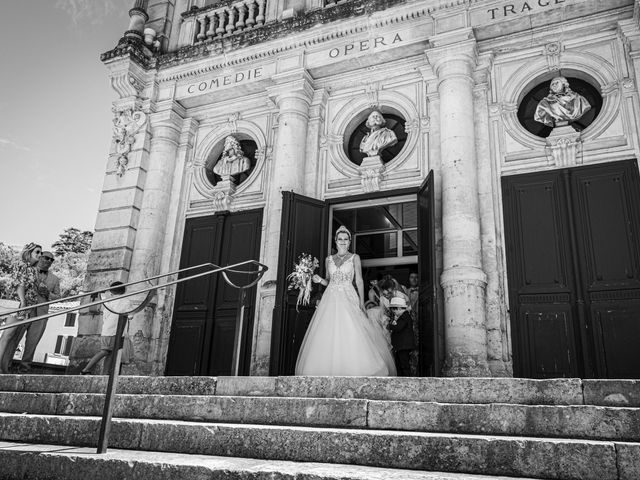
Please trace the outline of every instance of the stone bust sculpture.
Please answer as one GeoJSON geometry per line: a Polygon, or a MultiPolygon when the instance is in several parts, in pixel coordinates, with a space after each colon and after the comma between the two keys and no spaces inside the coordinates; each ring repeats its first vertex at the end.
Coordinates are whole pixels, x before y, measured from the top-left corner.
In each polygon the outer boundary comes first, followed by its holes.
{"type": "Polygon", "coordinates": [[[380,151],[396,144],[398,140],[394,132],[391,130],[385,127],[386,121],[379,111],[374,111],[369,115],[365,124],[370,131],[362,140],[360,144],[360,151],[370,157],[378,155],[380,151]]]}
{"type": "Polygon", "coordinates": [[[225,138],[224,146],[222,155],[213,168],[213,172],[219,175],[224,179],[228,179],[232,175],[236,175],[244,172],[250,169],[251,166],[249,158],[244,155],[239,142],[235,137],[230,135],[225,138]]]}
{"type": "Polygon", "coordinates": [[[552,127],[566,125],[571,121],[579,120],[591,107],[588,101],[581,95],[571,90],[569,83],[565,77],[560,76],[555,78],[551,81],[549,94],[538,103],[534,116],[534,120],[552,127]]]}

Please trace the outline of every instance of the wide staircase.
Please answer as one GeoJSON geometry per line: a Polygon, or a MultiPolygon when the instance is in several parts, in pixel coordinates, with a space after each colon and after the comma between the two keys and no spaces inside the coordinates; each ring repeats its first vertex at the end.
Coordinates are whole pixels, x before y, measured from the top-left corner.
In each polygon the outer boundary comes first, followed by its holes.
{"type": "Polygon", "coordinates": [[[522,478],[600,480],[640,480],[640,381],[491,379],[467,378],[250,377],[120,377],[108,453],[95,454],[107,377],[89,376],[1,375],[0,380],[0,478],[5,479],[273,479],[317,480],[322,479],[436,480],[522,478]]]}

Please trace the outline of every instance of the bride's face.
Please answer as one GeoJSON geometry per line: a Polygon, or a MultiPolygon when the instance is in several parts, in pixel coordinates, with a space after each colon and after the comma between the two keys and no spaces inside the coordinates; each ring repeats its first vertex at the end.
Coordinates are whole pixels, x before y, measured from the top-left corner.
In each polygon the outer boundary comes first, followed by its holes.
{"type": "Polygon", "coordinates": [[[338,249],[338,250],[343,252],[347,250],[350,244],[350,242],[349,235],[345,233],[339,233],[336,238],[335,242],[338,249]]]}

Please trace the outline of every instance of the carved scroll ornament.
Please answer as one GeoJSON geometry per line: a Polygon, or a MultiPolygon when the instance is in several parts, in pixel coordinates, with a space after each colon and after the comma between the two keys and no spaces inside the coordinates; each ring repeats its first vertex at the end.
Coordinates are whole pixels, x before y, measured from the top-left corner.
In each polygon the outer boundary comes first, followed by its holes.
{"type": "Polygon", "coordinates": [[[135,142],[135,136],[146,123],[147,117],[145,113],[137,109],[129,109],[117,111],[113,121],[114,126],[113,128],[116,151],[118,155],[116,162],[116,174],[121,177],[125,172],[129,161],[128,156],[132,149],[135,142]]]}

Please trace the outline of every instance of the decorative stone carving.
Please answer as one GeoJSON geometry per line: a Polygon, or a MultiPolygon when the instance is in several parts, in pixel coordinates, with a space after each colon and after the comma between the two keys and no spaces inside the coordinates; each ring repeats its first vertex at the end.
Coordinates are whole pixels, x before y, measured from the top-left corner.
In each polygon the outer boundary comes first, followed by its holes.
{"type": "Polygon", "coordinates": [[[555,127],[546,139],[547,147],[547,157],[549,164],[559,167],[568,167],[577,165],[582,163],[578,155],[580,149],[582,144],[581,139],[581,133],[576,131],[570,126],[555,127]]]}
{"type": "Polygon", "coordinates": [[[386,167],[378,155],[373,156],[365,157],[359,167],[359,171],[361,179],[361,183],[365,192],[372,192],[380,190],[380,182],[386,167]]]}
{"type": "Polygon", "coordinates": [[[116,172],[118,176],[122,176],[126,170],[128,163],[128,154],[130,153],[135,142],[135,136],[146,123],[147,117],[145,113],[138,109],[131,108],[120,111],[113,111],[116,115],[113,121],[114,127],[113,129],[118,157],[116,161],[116,172]]]}
{"type": "Polygon", "coordinates": [[[417,118],[415,118],[406,122],[404,127],[407,134],[413,133],[418,131],[421,125],[421,120],[417,118]]]}
{"type": "Polygon", "coordinates": [[[545,53],[549,69],[553,71],[555,70],[559,70],[560,66],[560,60],[561,44],[558,42],[553,42],[545,45],[545,53]]]}
{"type": "Polygon", "coordinates": [[[257,150],[255,154],[255,158],[257,163],[261,163],[265,161],[271,160],[273,148],[271,147],[262,147],[257,150]]]}
{"type": "Polygon", "coordinates": [[[245,156],[238,140],[233,136],[230,135],[225,138],[222,155],[213,168],[213,172],[219,175],[223,180],[231,180],[234,184],[235,181],[232,176],[245,172],[250,169],[251,165],[249,158],[245,156]]]}
{"type": "Polygon", "coordinates": [[[368,99],[369,107],[372,108],[379,108],[379,98],[378,100],[379,94],[380,86],[378,82],[366,85],[365,90],[368,99]]]}
{"type": "Polygon", "coordinates": [[[371,130],[362,140],[360,144],[360,151],[367,154],[370,157],[378,156],[379,152],[397,143],[397,137],[393,131],[385,127],[386,122],[380,111],[374,110],[369,116],[365,125],[371,130]]]}
{"type": "Polygon", "coordinates": [[[213,202],[213,206],[216,211],[227,210],[229,209],[233,201],[233,195],[235,192],[235,185],[227,181],[218,182],[218,183],[214,189],[212,201],[213,202]]]}
{"type": "Polygon", "coordinates": [[[230,133],[234,134],[237,133],[238,129],[237,121],[240,119],[240,113],[236,112],[228,117],[227,122],[227,127],[230,133]]]}
{"type": "Polygon", "coordinates": [[[552,127],[567,125],[569,121],[575,121],[582,117],[591,107],[588,101],[581,95],[572,91],[566,78],[561,76],[557,76],[551,81],[549,93],[546,97],[539,102],[534,115],[534,120],[552,127]]]}

